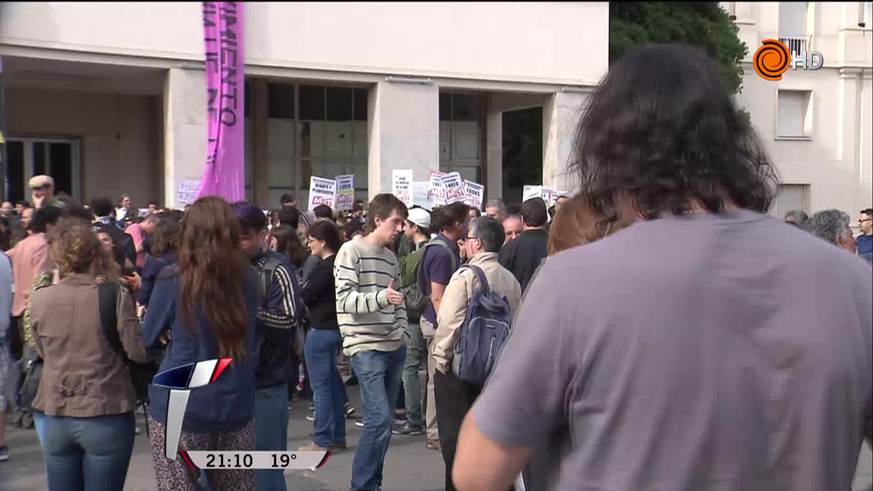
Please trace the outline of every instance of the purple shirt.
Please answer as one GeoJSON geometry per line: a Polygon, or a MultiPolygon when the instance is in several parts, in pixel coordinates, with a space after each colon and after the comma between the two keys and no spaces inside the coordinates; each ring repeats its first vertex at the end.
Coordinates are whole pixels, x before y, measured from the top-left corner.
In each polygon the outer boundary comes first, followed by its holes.
{"type": "MultiPolygon", "coordinates": [[[[448,243],[454,256],[454,269],[452,256],[443,246],[433,245],[427,248],[421,261],[418,278],[419,286],[422,292],[431,293],[431,282],[448,285],[450,278],[460,265],[460,258],[457,243],[441,234],[437,236],[448,243]]],[[[432,303],[430,301],[422,315],[425,319],[436,327],[436,313],[432,303]]]]}
{"type": "Polygon", "coordinates": [[[873,273],[866,262],[783,222],[747,210],[718,215],[696,214],[638,223],[605,239],[549,257],[528,290],[513,327],[513,333],[483,393],[474,407],[477,426],[488,438],[507,445],[536,447],[533,472],[535,488],[579,491],[650,490],[810,491],[850,490],[863,435],[871,436],[873,273]]]}

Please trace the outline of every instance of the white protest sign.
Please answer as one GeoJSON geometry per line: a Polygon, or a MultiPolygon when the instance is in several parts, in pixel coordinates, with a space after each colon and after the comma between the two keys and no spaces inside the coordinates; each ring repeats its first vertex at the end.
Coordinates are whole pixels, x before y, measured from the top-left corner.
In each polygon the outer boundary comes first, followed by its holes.
{"type": "Polygon", "coordinates": [[[434,206],[443,206],[446,204],[445,195],[445,190],[443,184],[443,178],[445,173],[437,171],[431,171],[429,178],[429,188],[428,197],[434,206]]]}
{"type": "Polygon", "coordinates": [[[465,189],[465,196],[464,203],[481,210],[482,209],[484,194],[484,185],[479,184],[465,179],[464,185],[465,189]]]}
{"type": "Polygon", "coordinates": [[[336,180],[328,179],[312,176],[310,182],[310,186],[308,202],[308,210],[311,211],[319,205],[324,204],[334,209],[336,194],[336,180]]]}
{"type": "Polygon", "coordinates": [[[451,172],[442,177],[442,183],[445,193],[445,200],[446,204],[450,204],[456,202],[465,200],[465,193],[464,180],[458,172],[451,172]]]}
{"type": "Polygon", "coordinates": [[[336,210],[352,210],[354,203],[354,174],[349,175],[342,175],[336,176],[336,210]]]}
{"type": "Polygon", "coordinates": [[[176,199],[177,205],[183,207],[196,201],[200,188],[200,180],[184,180],[178,182],[176,199]]]}
{"type": "Polygon", "coordinates": [[[543,187],[539,185],[523,185],[523,194],[522,201],[526,201],[530,199],[538,197],[542,197],[542,191],[543,187]]]}
{"type": "Polygon", "coordinates": [[[413,205],[417,205],[423,208],[430,210],[433,208],[433,202],[429,197],[430,185],[430,181],[413,181],[412,186],[413,205]]]}
{"type": "Polygon", "coordinates": [[[538,197],[543,199],[546,203],[547,207],[554,205],[558,197],[566,194],[566,192],[557,190],[543,186],[535,185],[525,185],[523,188],[523,201],[538,197]]]}
{"type": "Polygon", "coordinates": [[[406,169],[397,169],[392,171],[392,193],[401,201],[408,206],[412,206],[413,200],[412,184],[413,182],[413,171],[406,169]]]}

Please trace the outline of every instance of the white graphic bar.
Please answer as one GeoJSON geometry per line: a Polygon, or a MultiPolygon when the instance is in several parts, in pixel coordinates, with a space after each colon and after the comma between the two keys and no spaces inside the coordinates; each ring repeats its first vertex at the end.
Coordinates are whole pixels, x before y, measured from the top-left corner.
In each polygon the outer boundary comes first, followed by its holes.
{"type": "Polygon", "coordinates": [[[198,388],[206,385],[210,383],[210,379],[218,362],[217,358],[212,360],[203,361],[197,363],[188,385],[188,389],[198,388]]]}
{"type": "Polygon", "coordinates": [[[175,460],[181,433],[182,426],[190,392],[189,390],[180,390],[172,389],[170,391],[167,409],[167,421],[165,435],[165,456],[171,460],[175,460]]]}
{"type": "Polygon", "coordinates": [[[192,451],[187,452],[193,463],[200,469],[302,469],[315,470],[325,463],[328,451],[303,451],[299,452],[291,451],[192,451]]]}

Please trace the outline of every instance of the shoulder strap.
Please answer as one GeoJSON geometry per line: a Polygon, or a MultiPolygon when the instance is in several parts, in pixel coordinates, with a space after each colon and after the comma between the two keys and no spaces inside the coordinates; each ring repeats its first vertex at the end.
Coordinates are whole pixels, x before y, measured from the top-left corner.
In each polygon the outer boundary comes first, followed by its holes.
{"type": "Polygon", "coordinates": [[[279,260],[273,257],[268,257],[266,262],[260,272],[262,297],[265,303],[267,300],[267,296],[269,293],[269,288],[271,284],[273,276],[276,270],[281,264],[279,260]]]}
{"type": "Polygon", "coordinates": [[[457,259],[455,254],[453,250],[447,242],[443,239],[439,237],[436,237],[428,243],[426,247],[433,245],[438,245],[444,248],[450,255],[450,259],[452,267],[452,270],[456,270],[458,268],[457,259]]]}
{"type": "Polygon", "coordinates": [[[483,295],[487,295],[490,291],[490,286],[488,282],[487,278],[483,270],[477,266],[468,264],[463,266],[462,265],[462,269],[469,269],[473,271],[477,278],[480,284],[480,290],[483,295]]]}
{"type": "Polygon", "coordinates": [[[117,323],[117,305],[119,290],[119,285],[111,281],[107,281],[98,285],[98,294],[99,314],[102,331],[113,350],[123,354],[123,347],[119,337],[117,323]]]}

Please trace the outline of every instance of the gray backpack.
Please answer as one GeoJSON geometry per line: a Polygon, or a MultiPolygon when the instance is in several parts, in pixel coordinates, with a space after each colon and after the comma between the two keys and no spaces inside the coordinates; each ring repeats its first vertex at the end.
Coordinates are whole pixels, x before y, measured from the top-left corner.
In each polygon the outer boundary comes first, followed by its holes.
{"type": "Polygon", "coordinates": [[[509,337],[512,318],[509,305],[505,297],[499,295],[491,289],[484,272],[478,267],[471,264],[461,267],[472,270],[478,279],[479,285],[469,302],[465,319],[459,330],[459,337],[454,351],[453,362],[453,373],[459,379],[479,387],[483,387],[509,337]]]}

